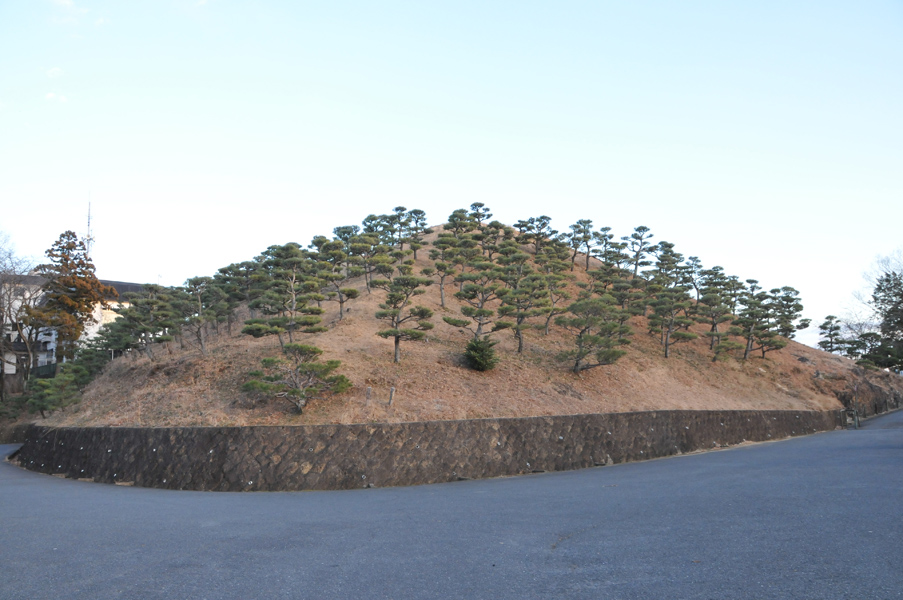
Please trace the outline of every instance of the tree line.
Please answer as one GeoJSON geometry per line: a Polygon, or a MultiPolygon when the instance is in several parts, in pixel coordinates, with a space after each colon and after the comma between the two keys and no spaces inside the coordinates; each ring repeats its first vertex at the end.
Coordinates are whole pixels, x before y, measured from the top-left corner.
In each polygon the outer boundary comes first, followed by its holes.
{"type": "Polygon", "coordinates": [[[843,319],[829,314],[819,326],[821,340],[818,344],[823,350],[849,357],[864,367],[893,369],[899,373],[903,368],[903,261],[889,257],[879,261],[877,274],[872,278],[872,292],[864,303],[868,314],[863,318],[850,317],[843,319]]]}

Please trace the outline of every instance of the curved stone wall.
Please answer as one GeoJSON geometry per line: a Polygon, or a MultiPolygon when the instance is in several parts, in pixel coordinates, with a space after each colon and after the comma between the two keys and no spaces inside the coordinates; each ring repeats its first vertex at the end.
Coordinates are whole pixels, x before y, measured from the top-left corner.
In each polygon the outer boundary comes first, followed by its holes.
{"type": "Polygon", "coordinates": [[[27,431],[32,425],[24,424],[18,424],[14,425],[0,425],[0,444],[20,444],[24,443],[27,431]]]}
{"type": "Polygon", "coordinates": [[[297,426],[138,428],[51,428],[32,425],[27,431],[23,446],[13,459],[23,467],[44,473],[108,483],[130,483],[138,486],[190,490],[244,491],[319,490],[409,485],[573,469],[660,457],[752,441],[764,441],[834,429],[838,422],[837,412],[777,411],[660,411],[547,417],[378,424],[297,426]]]}

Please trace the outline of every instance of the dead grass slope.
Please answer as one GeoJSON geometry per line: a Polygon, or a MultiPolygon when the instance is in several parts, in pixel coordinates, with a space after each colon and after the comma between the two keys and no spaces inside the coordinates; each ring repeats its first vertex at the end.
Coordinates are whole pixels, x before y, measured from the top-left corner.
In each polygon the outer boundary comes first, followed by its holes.
{"type": "MultiPolygon", "coordinates": [[[[352,380],[354,388],[339,396],[312,401],[302,415],[289,413],[289,403],[276,399],[257,403],[239,391],[249,372],[259,367],[260,358],[279,354],[276,338],[257,340],[237,333],[240,326],[211,340],[209,356],[203,357],[197,349],[170,344],[153,362],[139,355],[115,360],[86,392],[81,403],[54,414],[42,423],[61,426],[74,425],[152,426],[353,423],[553,415],[669,409],[767,409],[820,410],[841,408],[837,397],[863,377],[903,392],[899,377],[863,373],[851,361],[794,342],[765,358],[713,363],[701,326],[699,339],[676,347],[672,358],[665,359],[657,338],[646,333],[645,320],[637,317],[632,323],[635,333],[627,355],[614,365],[592,369],[577,377],[554,357],[572,344],[572,336],[554,327],[547,337],[538,329],[526,332],[526,351],[518,356],[511,332],[495,333],[502,362],[495,370],[483,373],[472,371],[462,365],[461,354],[470,335],[441,322],[441,315],[459,316],[460,305],[453,297],[454,286],[447,286],[447,309],[440,308],[438,285],[431,286],[419,302],[435,310],[434,329],[425,343],[402,343],[402,363],[392,364],[392,342],[375,335],[383,324],[374,318],[383,292],[366,293],[363,280],[356,283],[363,292],[340,321],[335,303],[326,303],[326,333],[299,336],[296,340],[323,348],[323,359],[341,359],[340,371],[352,380]],[[396,390],[392,405],[387,404],[392,387],[396,390]]],[[[574,274],[578,281],[584,277],[579,266],[574,274]]],[[[421,258],[418,269],[429,263],[421,258]]]]}

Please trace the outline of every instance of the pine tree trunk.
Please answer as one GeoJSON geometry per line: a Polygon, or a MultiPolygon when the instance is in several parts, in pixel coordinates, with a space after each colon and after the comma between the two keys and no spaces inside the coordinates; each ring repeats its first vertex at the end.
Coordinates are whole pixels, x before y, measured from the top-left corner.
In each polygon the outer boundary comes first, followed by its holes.
{"type": "Polygon", "coordinates": [[[198,328],[197,332],[197,336],[202,354],[207,357],[208,353],[206,345],[206,340],[205,331],[206,325],[205,325],[198,328]]]}
{"type": "Polygon", "coordinates": [[[394,342],[394,363],[400,363],[400,337],[395,335],[394,342]]]}

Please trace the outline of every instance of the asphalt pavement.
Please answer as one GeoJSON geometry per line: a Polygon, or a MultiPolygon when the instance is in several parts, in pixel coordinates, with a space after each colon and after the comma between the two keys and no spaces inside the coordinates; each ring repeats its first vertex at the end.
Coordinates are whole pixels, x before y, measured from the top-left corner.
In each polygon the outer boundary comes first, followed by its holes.
{"type": "MultiPolygon", "coordinates": [[[[0,464],[0,599],[108,599],[445,598],[768,599],[903,599],[903,411],[869,420],[862,428],[664,459],[568,472],[413,487],[330,492],[238,493],[167,491],[81,482],[27,472],[7,463],[0,464]]],[[[8,455],[16,446],[0,446],[0,455],[8,455]]]]}

